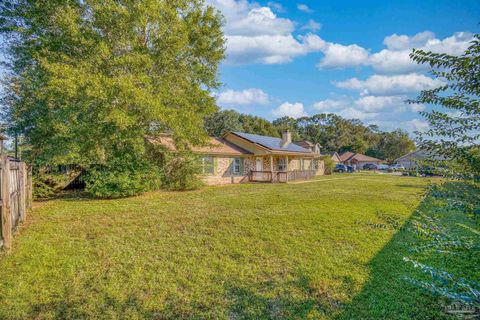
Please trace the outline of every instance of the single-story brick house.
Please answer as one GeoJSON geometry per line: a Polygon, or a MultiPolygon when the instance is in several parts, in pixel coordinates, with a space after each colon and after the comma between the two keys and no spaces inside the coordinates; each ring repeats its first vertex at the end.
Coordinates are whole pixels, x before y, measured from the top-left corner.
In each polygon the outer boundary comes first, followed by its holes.
{"type": "MultiPolygon", "coordinates": [[[[286,182],[294,180],[309,179],[324,174],[324,164],[320,159],[320,146],[312,144],[308,145],[302,142],[296,143],[291,142],[291,132],[285,131],[280,138],[237,132],[227,132],[222,138],[211,137],[208,146],[193,147],[192,151],[200,156],[204,181],[210,185],[249,182],[286,182]]],[[[175,151],[175,146],[170,136],[160,136],[154,140],[169,149],[175,151]]]]}
{"type": "Polygon", "coordinates": [[[377,165],[382,164],[383,160],[357,153],[349,152],[344,152],[340,157],[340,162],[346,165],[349,165],[354,166],[358,169],[363,169],[363,167],[367,164],[373,164],[377,165]]]}
{"type": "Polygon", "coordinates": [[[426,161],[426,160],[441,161],[445,161],[446,159],[445,157],[423,150],[418,150],[413,152],[412,152],[405,155],[395,160],[396,163],[403,166],[405,169],[409,169],[416,168],[419,162],[426,161]]]}

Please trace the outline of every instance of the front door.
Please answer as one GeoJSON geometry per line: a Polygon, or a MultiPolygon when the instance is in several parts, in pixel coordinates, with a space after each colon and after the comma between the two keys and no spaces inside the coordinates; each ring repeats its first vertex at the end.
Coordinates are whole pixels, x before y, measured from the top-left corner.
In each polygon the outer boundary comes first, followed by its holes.
{"type": "Polygon", "coordinates": [[[261,157],[257,158],[256,159],[256,171],[263,171],[263,158],[259,158],[261,157]]]}

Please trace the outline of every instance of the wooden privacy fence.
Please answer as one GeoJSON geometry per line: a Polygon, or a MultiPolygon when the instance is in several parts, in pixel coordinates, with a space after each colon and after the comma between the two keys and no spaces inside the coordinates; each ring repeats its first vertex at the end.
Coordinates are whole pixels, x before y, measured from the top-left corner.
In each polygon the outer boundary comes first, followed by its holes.
{"type": "Polygon", "coordinates": [[[0,156],[0,213],[1,217],[0,224],[1,224],[0,245],[7,249],[11,249],[12,240],[12,236],[17,229],[20,222],[26,220],[27,209],[31,209],[32,203],[32,174],[31,167],[27,167],[25,163],[17,160],[12,159],[6,156],[0,156]]]}

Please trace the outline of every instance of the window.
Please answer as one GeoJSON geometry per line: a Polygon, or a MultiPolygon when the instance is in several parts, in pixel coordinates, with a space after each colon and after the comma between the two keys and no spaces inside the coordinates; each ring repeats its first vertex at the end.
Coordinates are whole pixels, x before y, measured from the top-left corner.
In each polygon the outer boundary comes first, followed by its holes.
{"type": "Polygon", "coordinates": [[[202,162],[202,173],[205,174],[210,174],[210,175],[214,174],[214,158],[211,156],[205,156],[201,158],[202,162]]]}
{"type": "Polygon", "coordinates": [[[311,169],[316,171],[317,169],[318,171],[318,160],[316,159],[311,161],[313,162],[311,163],[312,167],[311,169]]]}
{"type": "Polygon", "coordinates": [[[239,158],[234,158],[233,161],[232,166],[232,170],[233,174],[240,174],[241,172],[241,163],[243,159],[239,158]]]}
{"type": "Polygon", "coordinates": [[[285,158],[280,158],[278,159],[278,163],[277,165],[278,171],[286,171],[286,163],[285,158]]]}
{"type": "Polygon", "coordinates": [[[305,170],[305,162],[303,158],[301,158],[300,161],[300,170],[303,171],[305,170]]]}

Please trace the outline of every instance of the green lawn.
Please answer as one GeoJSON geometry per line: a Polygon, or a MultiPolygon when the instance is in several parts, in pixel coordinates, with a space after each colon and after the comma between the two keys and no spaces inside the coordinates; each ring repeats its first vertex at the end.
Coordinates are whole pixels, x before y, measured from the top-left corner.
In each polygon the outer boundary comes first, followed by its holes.
{"type": "Polygon", "coordinates": [[[323,176],[313,182],[298,184],[251,184],[210,187],[191,192],[159,192],[122,200],[93,200],[76,196],[36,204],[33,212],[14,240],[13,253],[0,256],[0,319],[91,319],[95,318],[214,319],[362,319],[371,318],[394,319],[436,319],[444,317],[441,302],[403,280],[403,276],[417,272],[403,260],[416,236],[404,227],[421,201],[426,186],[432,180],[371,174],[323,176]]]}

